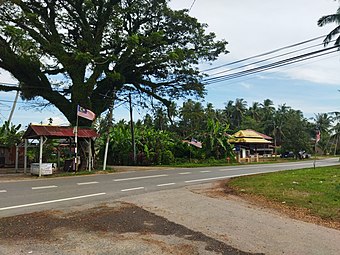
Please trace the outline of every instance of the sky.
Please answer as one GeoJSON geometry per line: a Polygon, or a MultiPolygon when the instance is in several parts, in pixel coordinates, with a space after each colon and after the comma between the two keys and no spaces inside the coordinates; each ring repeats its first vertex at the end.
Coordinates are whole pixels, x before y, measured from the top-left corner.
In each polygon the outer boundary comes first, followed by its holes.
{"type": "MultiPolygon", "coordinates": [[[[216,61],[208,65],[202,65],[201,70],[227,64],[239,60],[250,57],[328,34],[335,27],[334,23],[321,28],[317,26],[318,19],[324,15],[335,13],[339,5],[339,1],[329,0],[287,0],[283,1],[263,0],[195,0],[172,0],[170,6],[175,9],[190,9],[190,15],[195,17],[202,23],[208,24],[207,31],[215,33],[218,39],[224,39],[229,42],[227,48],[230,53],[222,56],[216,61]]],[[[340,65],[340,52],[299,63],[245,77],[207,85],[207,95],[202,103],[212,103],[216,109],[223,109],[227,101],[242,97],[250,107],[253,102],[262,102],[267,98],[272,100],[276,106],[285,104],[303,112],[305,117],[310,118],[320,113],[340,111],[340,77],[339,73],[340,65]]],[[[23,102],[19,100],[12,119],[13,123],[26,126],[30,123],[42,123],[47,124],[49,118],[53,117],[53,124],[67,124],[67,121],[57,109],[51,107],[39,112],[33,109],[23,102]]],[[[8,118],[16,92],[5,93],[0,92],[0,125],[8,118]]],[[[115,109],[114,115],[116,120],[123,118],[128,119],[128,110],[126,106],[115,109]]],[[[16,83],[9,74],[0,69],[0,83],[16,83]]],[[[322,43],[322,38],[299,47],[307,47],[322,43]]],[[[135,118],[141,118],[145,112],[141,111],[135,111],[135,118]]],[[[291,48],[279,53],[286,53],[299,48],[291,48]]],[[[236,66],[229,66],[215,71],[222,71],[236,66]]],[[[323,46],[309,50],[322,49],[323,46]]],[[[258,57],[250,61],[260,60],[258,57]]],[[[241,64],[247,64],[252,63],[248,61],[241,64]]],[[[259,66],[254,63],[251,67],[259,66]]],[[[302,51],[298,54],[306,53],[302,51]]]]}

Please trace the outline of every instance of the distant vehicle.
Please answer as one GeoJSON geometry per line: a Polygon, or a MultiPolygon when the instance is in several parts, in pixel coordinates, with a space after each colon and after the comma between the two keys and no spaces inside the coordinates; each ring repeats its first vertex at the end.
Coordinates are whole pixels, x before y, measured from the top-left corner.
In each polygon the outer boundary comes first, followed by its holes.
{"type": "Polygon", "coordinates": [[[282,158],[294,158],[295,156],[294,152],[288,151],[283,153],[279,156],[282,158]]]}
{"type": "Polygon", "coordinates": [[[299,159],[304,159],[311,158],[311,154],[309,154],[304,151],[301,151],[298,153],[299,159]]]}

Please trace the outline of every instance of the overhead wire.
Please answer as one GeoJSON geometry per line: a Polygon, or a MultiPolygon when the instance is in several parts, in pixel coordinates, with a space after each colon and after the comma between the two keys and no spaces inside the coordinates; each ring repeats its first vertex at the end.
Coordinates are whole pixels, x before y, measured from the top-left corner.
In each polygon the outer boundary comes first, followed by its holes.
{"type": "MultiPolygon", "coordinates": [[[[224,73],[240,69],[257,64],[261,63],[278,58],[285,56],[287,56],[298,52],[317,47],[323,45],[323,43],[320,43],[318,44],[306,47],[296,50],[281,54],[271,57],[253,62],[244,65],[229,69],[217,72],[218,73],[209,74],[210,77],[213,76],[224,73]]],[[[335,41],[334,39],[333,41],[335,41]]]]}
{"type": "Polygon", "coordinates": [[[196,2],[196,0],[193,0],[193,1],[189,9],[189,13],[190,12],[196,2]]]}
{"type": "Polygon", "coordinates": [[[282,60],[272,63],[249,69],[243,71],[237,72],[231,74],[225,75],[209,78],[204,79],[203,81],[206,85],[215,83],[241,77],[257,73],[284,66],[299,62],[326,55],[338,52],[339,51],[335,48],[338,48],[338,46],[333,46],[331,47],[304,54],[286,59],[282,60]],[[336,49],[332,51],[329,51],[333,49],[336,49]]]}
{"type": "MultiPolygon", "coordinates": [[[[318,59],[313,60],[315,61],[308,61],[308,63],[305,62],[305,63],[302,62],[298,64],[294,65],[290,65],[284,66],[282,69],[281,67],[279,72],[279,70],[270,72],[270,74],[273,74],[278,73],[283,70],[287,70],[298,67],[321,61],[332,58],[337,57],[339,57],[335,55],[331,55],[333,56],[328,56],[318,59]]],[[[243,82],[244,81],[251,80],[252,78],[250,74],[249,76],[247,76],[241,77],[236,80],[237,79],[231,79],[223,83],[223,85],[229,85],[237,83],[241,81],[243,82]]],[[[207,85],[209,85],[208,83],[207,85]]]]}
{"type": "Polygon", "coordinates": [[[305,47],[296,49],[276,55],[272,56],[267,56],[286,49],[300,46],[307,43],[310,43],[316,40],[323,38],[323,36],[317,37],[277,49],[263,53],[264,54],[257,54],[256,56],[245,58],[240,60],[225,64],[212,68],[205,70],[215,70],[226,66],[235,65],[236,67],[231,68],[217,72],[212,74],[206,73],[207,77],[202,80],[204,85],[208,85],[219,82],[225,81],[242,77],[266,71],[272,69],[281,67],[303,61],[306,61],[310,59],[320,57],[334,53],[338,52],[340,46],[336,45],[327,48],[323,48],[319,50],[310,51],[306,52],[308,50],[325,44],[322,43],[315,44],[305,47]],[[251,59],[255,59],[255,61],[241,65],[237,65],[239,63],[244,62],[251,59]],[[305,51],[305,53],[297,55],[294,53],[302,52],[300,51],[305,51]],[[294,54],[293,57],[288,57],[286,56],[294,54]],[[269,57],[262,59],[260,58],[265,56],[269,57]],[[272,62],[275,58],[278,61],[272,62]],[[261,63],[265,63],[259,66],[257,65],[261,63]],[[233,72],[238,69],[240,71],[233,72]]]}
{"type": "Polygon", "coordinates": [[[233,65],[247,61],[253,59],[269,55],[280,51],[295,47],[308,43],[318,40],[325,37],[327,35],[324,35],[320,36],[310,39],[297,43],[296,43],[276,49],[260,54],[249,57],[239,60],[229,63],[221,65],[207,69],[201,71],[203,72],[206,72],[214,70],[227,66],[233,65]]]}

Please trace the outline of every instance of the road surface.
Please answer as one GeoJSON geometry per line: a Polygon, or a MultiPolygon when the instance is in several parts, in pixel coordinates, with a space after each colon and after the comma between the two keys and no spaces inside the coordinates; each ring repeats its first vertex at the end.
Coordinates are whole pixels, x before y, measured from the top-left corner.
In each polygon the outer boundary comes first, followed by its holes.
{"type": "MultiPolygon", "coordinates": [[[[114,199],[161,190],[166,190],[177,189],[186,186],[196,184],[216,181],[233,177],[286,170],[313,167],[313,161],[303,161],[299,162],[292,162],[273,164],[263,164],[221,167],[193,168],[182,168],[167,170],[154,170],[138,172],[131,172],[68,177],[4,182],[0,182],[0,217],[10,216],[44,210],[57,209],[61,209],[93,202],[102,202],[114,199]]],[[[331,158],[316,161],[316,166],[328,166],[340,164],[337,158],[331,158]]]]}

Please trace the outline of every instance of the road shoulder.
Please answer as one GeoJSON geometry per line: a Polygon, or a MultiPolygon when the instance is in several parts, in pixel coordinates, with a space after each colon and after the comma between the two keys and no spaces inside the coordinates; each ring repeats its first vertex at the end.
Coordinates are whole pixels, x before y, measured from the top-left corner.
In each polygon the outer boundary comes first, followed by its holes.
{"type": "Polygon", "coordinates": [[[198,231],[224,242],[231,246],[246,252],[256,253],[277,254],[337,254],[340,249],[340,231],[293,219],[283,215],[276,213],[264,208],[257,207],[245,201],[238,201],[231,199],[223,199],[207,196],[197,191],[211,187],[211,184],[194,186],[170,191],[169,190],[134,196],[122,199],[123,201],[135,204],[155,214],[177,223],[195,231],[198,231]]]}

